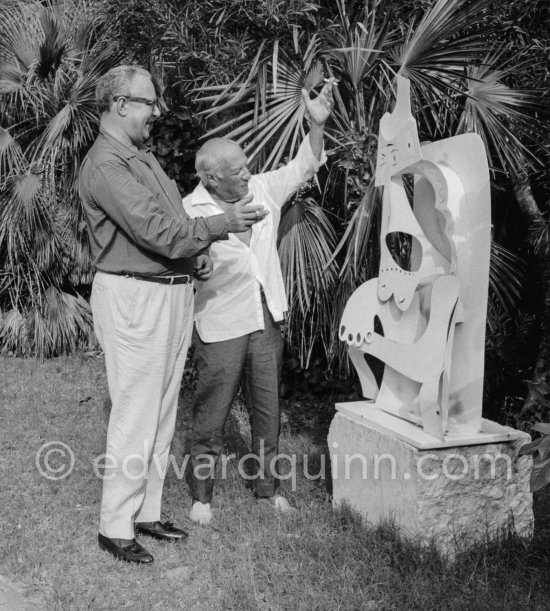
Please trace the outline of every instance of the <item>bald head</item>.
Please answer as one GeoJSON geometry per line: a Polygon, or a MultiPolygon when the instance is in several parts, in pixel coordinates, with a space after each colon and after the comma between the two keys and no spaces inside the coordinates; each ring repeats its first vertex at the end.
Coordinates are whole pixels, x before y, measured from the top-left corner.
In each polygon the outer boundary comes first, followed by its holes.
{"type": "Polygon", "coordinates": [[[247,158],[240,145],[236,142],[227,138],[213,138],[204,143],[197,153],[195,164],[196,171],[206,189],[215,197],[229,203],[237,201],[248,193],[248,183],[250,176],[247,166],[247,158]]]}
{"type": "Polygon", "coordinates": [[[227,138],[212,138],[202,145],[196,154],[195,169],[203,184],[207,184],[207,175],[212,174],[219,175],[222,167],[228,164],[234,159],[244,155],[241,146],[236,142],[227,138]]]}

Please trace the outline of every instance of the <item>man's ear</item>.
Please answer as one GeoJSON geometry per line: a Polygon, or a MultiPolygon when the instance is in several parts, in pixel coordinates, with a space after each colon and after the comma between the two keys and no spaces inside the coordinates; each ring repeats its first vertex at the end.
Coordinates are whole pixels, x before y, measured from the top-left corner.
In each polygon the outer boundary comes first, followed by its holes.
{"type": "Polygon", "coordinates": [[[213,187],[217,186],[218,182],[217,176],[213,173],[207,172],[206,175],[206,180],[207,186],[213,187]]]}
{"type": "Polygon", "coordinates": [[[127,114],[127,101],[126,99],[121,97],[116,102],[116,107],[117,113],[121,116],[126,116],[127,114]]]}

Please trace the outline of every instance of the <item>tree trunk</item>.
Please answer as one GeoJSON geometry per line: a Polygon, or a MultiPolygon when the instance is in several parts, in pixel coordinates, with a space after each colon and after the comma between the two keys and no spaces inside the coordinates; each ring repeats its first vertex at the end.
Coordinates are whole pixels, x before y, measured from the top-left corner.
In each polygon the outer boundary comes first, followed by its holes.
{"type": "Polygon", "coordinates": [[[542,217],[542,213],[538,206],[533,194],[530,179],[524,175],[520,177],[511,177],[512,186],[518,204],[523,213],[525,214],[531,223],[536,220],[542,217]]]}

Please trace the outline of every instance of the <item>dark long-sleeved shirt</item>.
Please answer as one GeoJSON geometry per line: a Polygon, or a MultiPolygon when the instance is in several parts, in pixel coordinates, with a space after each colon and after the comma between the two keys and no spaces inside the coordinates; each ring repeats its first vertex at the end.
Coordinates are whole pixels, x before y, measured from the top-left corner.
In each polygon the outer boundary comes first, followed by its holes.
{"type": "Polygon", "coordinates": [[[195,256],[216,240],[227,239],[227,227],[225,215],[221,214],[213,217],[191,219],[184,210],[176,183],[167,176],[151,153],[140,150],[134,150],[102,131],[83,161],[79,178],[79,189],[88,226],[92,257],[95,268],[105,272],[121,274],[164,275],[192,274],[195,256]]]}

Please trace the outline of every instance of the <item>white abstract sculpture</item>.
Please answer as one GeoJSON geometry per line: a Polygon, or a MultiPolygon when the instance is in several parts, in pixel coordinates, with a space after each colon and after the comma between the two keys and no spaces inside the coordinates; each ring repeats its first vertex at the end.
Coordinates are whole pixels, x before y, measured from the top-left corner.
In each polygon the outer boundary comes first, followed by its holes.
{"type": "Polygon", "coordinates": [[[425,432],[441,440],[481,432],[485,332],[490,248],[490,200],[488,168],[484,146],[478,135],[468,134],[420,145],[415,121],[410,110],[410,82],[397,76],[397,100],[393,113],[385,113],[380,122],[375,184],[384,189],[380,247],[379,275],[360,286],[352,295],[345,308],[339,330],[340,339],[348,343],[350,357],[358,373],[364,396],[371,401],[366,409],[377,408],[422,426],[425,432]],[[409,234],[412,241],[410,269],[403,269],[392,256],[386,238],[394,232],[409,234]],[[366,353],[384,362],[384,371],[379,384],[364,357],[366,353]],[[403,174],[414,174],[414,194],[412,208],[402,178],[403,174]]]}

